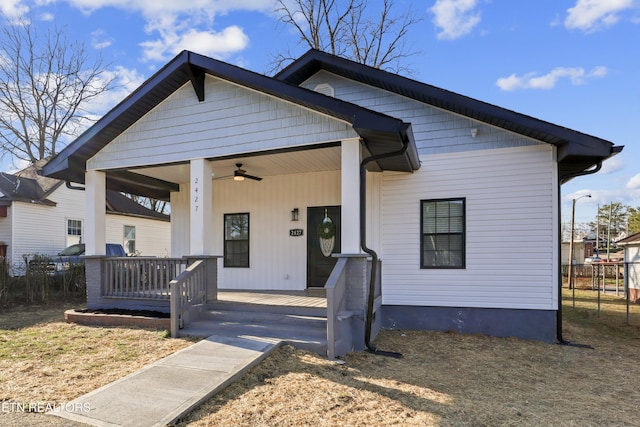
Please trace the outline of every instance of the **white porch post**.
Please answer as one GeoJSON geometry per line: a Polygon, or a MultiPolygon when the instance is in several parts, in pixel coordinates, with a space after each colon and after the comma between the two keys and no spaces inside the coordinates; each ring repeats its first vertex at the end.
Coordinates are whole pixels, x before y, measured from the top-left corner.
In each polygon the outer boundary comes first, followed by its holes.
{"type": "Polygon", "coordinates": [[[356,254],[360,253],[360,175],[361,145],[358,137],[341,141],[341,231],[342,235],[341,246],[341,252],[344,254],[356,254]]]}
{"type": "Polygon", "coordinates": [[[84,228],[85,232],[83,237],[85,245],[85,255],[106,255],[106,234],[105,227],[106,205],[106,175],[103,171],[87,170],[85,175],[86,211],[85,226],[84,228]]]}
{"type": "Polygon", "coordinates": [[[213,244],[212,183],[212,170],[211,163],[204,159],[193,159],[190,164],[190,173],[191,177],[190,186],[190,255],[213,255],[213,244]]]}

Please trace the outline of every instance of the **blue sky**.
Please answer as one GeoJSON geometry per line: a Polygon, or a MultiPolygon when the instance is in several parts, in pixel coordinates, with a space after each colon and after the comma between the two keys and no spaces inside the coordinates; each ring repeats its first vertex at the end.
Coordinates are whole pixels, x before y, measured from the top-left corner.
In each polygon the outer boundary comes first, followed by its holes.
{"type": "MultiPolygon", "coordinates": [[[[594,219],[597,205],[619,202],[635,207],[640,206],[640,148],[638,144],[640,115],[640,0],[437,0],[421,1],[395,0],[395,11],[400,12],[410,8],[414,16],[423,19],[410,30],[408,42],[418,54],[406,60],[415,72],[411,78],[604,139],[625,147],[622,154],[606,162],[600,172],[590,176],[577,178],[562,187],[563,221],[569,222],[571,199],[590,193],[592,198],[581,198],[576,204],[576,222],[587,222],[594,219]]],[[[171,0],[0,0],[0,10],[8,17],[28,13],[36,26],[43,29],[52,24],[66,28],[69,38],[83,41],[96,52],[100,49],[111,70],[119,75],[121,88],[108,94],[95,105],[97,115],[106,112],[177,53],[187,49],[260,72],[267,72],[272,57],[288,47],[301,55],[307,48],[296,46],[296,36],[278,21],[274,0],[194,0],[186,2],[171,0]]],[[[368,9],[374,12],[381,1],[368,1],[368,9]]]]}

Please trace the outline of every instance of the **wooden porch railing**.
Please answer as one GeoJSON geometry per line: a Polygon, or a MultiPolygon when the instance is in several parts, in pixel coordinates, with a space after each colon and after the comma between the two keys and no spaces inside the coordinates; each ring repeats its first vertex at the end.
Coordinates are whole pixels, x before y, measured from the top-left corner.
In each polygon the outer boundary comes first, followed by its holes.
{"type": "Polygon", "coordinates": [[[110,257],[102,260],[103,287],[102,296],[112,298],[143,299],[168,300],[170,296],[170,282],[187,269],[188,261],[181,258],[155,258],[133,257],[110,257]]]}
{"type": "Polygon", "coordinates": [[[176,278],[170,282],[170,287],[171,337],[177,337],[181,328],[188,322],[192,310],[197,306],[205,305],[207,292],[206,285],[206,263],[202,260],[197,260],[192,264],[176,278]]]}

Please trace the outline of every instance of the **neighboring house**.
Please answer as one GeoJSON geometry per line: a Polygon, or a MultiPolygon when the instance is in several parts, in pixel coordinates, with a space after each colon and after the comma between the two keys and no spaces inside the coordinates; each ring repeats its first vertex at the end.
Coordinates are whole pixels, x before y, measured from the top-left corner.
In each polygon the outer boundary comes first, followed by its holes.
{"type": "MultiPolygon", "coordinates": [[[[573,252],[574,263],[579,265],[584,264],[585,258],[592,255],[586,255],[587,250],[586,243],[583,239],[578,240],[574,240],[573,245],[573,252]]],[[[569,262],[570,242],[565,241],[562,242],[561,255],[561,263],[566,266],[569,262]]]]}
{"type": "MultiPolygon", "coordinates": [[[[19,273],[25,266],[25,257],[30,258],[35,254],[54,255],[69,245],[84,242],[85,222],[85,192],[71,186],[66,186],[64,181],[39,176],[37,172],[45,161],[39,163],[14,174],[0,173],[0,239],[3,243],[4,256],[19,273]]],[[[105,205],[107,214],[106,235],[109,243],[121,243],[129,255],[158,256],[168,256],[170,249],[170,225],[168,215],[157,213],[145,207],[116,191],[108,191],[105,205]]]]}
{"type": "MultiPolygon", "coordinates": [[[[184,50],[44,167],[45,175],[87,185],[89,205],[97,206],[107,188],[171,200],[172,257],[221,255],[217,286],[228,289],[301,290],[325,284],[337,259],[358,259],[375,251],[382,263],[382,296],[376,318],[386,327],[448,330],[554,341],[561,339],[560,294],[561,239],[560,185],[572,178],[598,170],[603,161],[622,150],[607,141],[406,78],[312,50],[272,78],[184,50]]],[[[87,231],[87,241],[93,254],[100,255],[104,236],[99,227],[87,231]]],[[[101,299],[99,283],[89,305],[104,306],[121,302],[101,299]]],[[[105,215],[92,208],[87,212],[98,225],[105,215]]],[[[346,275],[361,274],[353,268],[346,275]]]]}
{"type": "Polygon", "coordinates": [[[616,244],[624,248],[624,260],[625,266],[624,279],[629,290],[629,300],[638,303],[640,302],[640,233],[636,233],[618,241],[616,244]]]}

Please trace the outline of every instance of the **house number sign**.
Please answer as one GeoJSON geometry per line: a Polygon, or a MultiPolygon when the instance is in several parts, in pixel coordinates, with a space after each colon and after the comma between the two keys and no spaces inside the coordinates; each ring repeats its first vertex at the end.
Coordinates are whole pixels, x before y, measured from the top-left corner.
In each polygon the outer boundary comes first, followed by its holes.
{"type": "Polygon", "coordinates": [[[303,236],[303,229],[291,229],[289,230],[290,236],[303,236]]]}
{"type": "Polygon", "coordinates": [[[194,201],[194,206],[195,212],[197,212],[199,207],[199,197],[198,193],[199,191],[198,182],[198,178],[194,178],[193,189],[194,194],[193,196],[194,198],[193,203],[194,201]]]}

